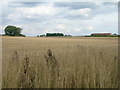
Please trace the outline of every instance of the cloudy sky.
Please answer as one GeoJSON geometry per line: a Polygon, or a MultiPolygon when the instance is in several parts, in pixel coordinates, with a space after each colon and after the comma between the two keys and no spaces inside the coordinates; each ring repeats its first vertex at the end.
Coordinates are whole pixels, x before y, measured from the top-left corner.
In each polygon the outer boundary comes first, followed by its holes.
{"type": "Polygon", "coordinates": [[[23,32],[22,33],[28,36],[35,36],[39,34],[43,34],[53,32],[58,32],[66,34],[70,34],[74,36],[83,35],[87,35],[93,33],[103,32],[118,33],[118,3],[116,2],[3,2],[2,8],[2,12],[0,12],[0,17],[2,17],[2,25],[0,25],[0,33],[4,33],[4,28],[8,25],[14,25],[22,28],[23,30],[23,32]]]}

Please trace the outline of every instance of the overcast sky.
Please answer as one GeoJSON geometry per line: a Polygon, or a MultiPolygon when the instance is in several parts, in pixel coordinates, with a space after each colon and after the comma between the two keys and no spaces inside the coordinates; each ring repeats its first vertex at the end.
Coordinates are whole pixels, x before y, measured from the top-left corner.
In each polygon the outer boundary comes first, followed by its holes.
{"type": "Polygon", "coordinates": [[[118,3],[116,2],[8,2],[4,2],[2,6],[2,12],[0,12],[0,17],[2,17],[2,24],[0,27],[0,33],[4,33],[3,30],[8,24],[9,25],[14,25],[22,28],[23,30],[23,32],[22,33],[28,36],[34,36],[47,33],[54,32],[58,32],[66,34],[70,34],[76,36],[81,35],[85,35],[93,33],[106,32],[114,33],[118,33],[118,3]]]}

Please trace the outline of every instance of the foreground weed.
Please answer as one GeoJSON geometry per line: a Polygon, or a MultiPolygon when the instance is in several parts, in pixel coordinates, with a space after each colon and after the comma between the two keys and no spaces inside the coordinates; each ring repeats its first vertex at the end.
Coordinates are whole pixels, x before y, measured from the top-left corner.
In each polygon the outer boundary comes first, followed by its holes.
{"type": "Polygon", "coordinates": [[[58,61],[57,61],[53,52],[51,49],[48,49],[47,54],[45,56],[46,63],[48,68],[50,72],[51,78],[51,82],[50,87],[54,87],[56,80],[59,76],[59,66],[58,61]]]}
{"type": "Polygon", "coordinates": [[[21,79],[20,83],[20,87],[23,88],[34,88],[35,82],[35,74],[34,70],[31,69],[29,65],[30,61],[29,63],[29,59],[27,55],[26,56],[24,59],[23,64],[23,71],[20,79],[21,79]]]}

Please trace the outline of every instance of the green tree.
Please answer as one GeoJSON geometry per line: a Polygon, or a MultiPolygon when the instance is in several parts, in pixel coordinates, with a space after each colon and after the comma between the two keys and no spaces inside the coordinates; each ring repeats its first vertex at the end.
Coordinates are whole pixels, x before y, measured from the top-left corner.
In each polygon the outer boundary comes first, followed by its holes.
{"type": "Polygon", "coordinates": [[[64,34],[62,33],[47,33],[46,36],[64,36],[64,34]]]}
{"type": "Polygon", "coordinates": [[[37,37],[40,37],[38,34],[37,37]]]}
{"type": "Polygon", "coordinates": [[[115,32],[113,35],[117,35],[115,32]]]}
{"type": "Polygon", "coordinates": [[[4,31],[5,31],[5,35],[12,36],[21,36],[21,34],[22,28],[13,26],[7,26],[4,31]]]}
{"type": "Polygon", "coordinates": [[[40,35],[40,37],[45,37],[44,33],[43,35],[40,35]]]}

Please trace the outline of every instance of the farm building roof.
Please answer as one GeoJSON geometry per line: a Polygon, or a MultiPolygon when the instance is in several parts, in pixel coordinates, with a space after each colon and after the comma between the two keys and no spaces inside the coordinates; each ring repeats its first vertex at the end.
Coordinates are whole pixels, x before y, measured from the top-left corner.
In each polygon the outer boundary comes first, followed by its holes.
{"type": "Polygon", "coordinates": [[[93,33],[90,35],[111,35],[111,33],[93,33]]]}

